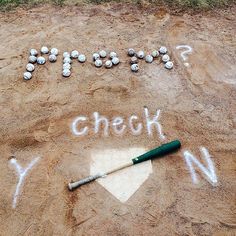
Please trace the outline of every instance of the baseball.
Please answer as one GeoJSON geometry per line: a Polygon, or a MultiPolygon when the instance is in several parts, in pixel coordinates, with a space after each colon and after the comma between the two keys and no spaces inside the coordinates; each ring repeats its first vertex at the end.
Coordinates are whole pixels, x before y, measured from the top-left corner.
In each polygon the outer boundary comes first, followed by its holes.
{"type": "Polygon", "coordinates": [[[151,55],[147,55],[145,58],[145,61],[148,63],[152,63],[153,61],[153,57],[151,55]]]}
{"type": "Polygon", "coordinates": [[[26,65],[26,70],[29,72],[33,72],[35,68],[33,64],[29,63],[26,65]]]}
{"type": "Polygon", "coordinates": [[[57,58],[55,54],[51,54],[50,56],[49,54],[49,61],[52,62],[56,62],[57,58]]]}
{"type": "Polygon", "coordinates": [[[63,63],[71,63],[72,61],[70,57],[66,57],[63,59],[63,63]]]}
{"type": "Polygon", "coordinates": [[[86,56],[84,54],[80,54],[78,57],[78,61],[82,63],[86,61],[86,56]]]}
{"type": "Polygon", "coordinates": [[[137,72],[139,69],[139,68],[138,64],[133,64],[131,65],[131,69],[133,72],[137,72]]]}
{"type": "Polygon", "coordinates": [[[45,46],[44,45],[41,49],[41,53],[43,54],[47,54],[49,51],[49,49],[45,46]]]}
{"type": "Polygon", "coordinates": [[[137,53],[137,57],[141,59],[142,59],[146,56],[145,55],[144,51],[140,51],[137,53]]]}
{"type": "Polygon", "coordinates": [[[112,61],[111,60],[107,60],[105,63],[105,67],[107,68],[111,68],[112,66],[112,61]]]}
{"type": "Polygon", "coordinates": [[[63,66],[63,70],[66,69],[70,70],[71,68],[71,64],[69,63],[64,63],[63,66]]]}
{"type": "Polygon", "coordinates": [[[63,54],[63,58],[68,57],[70,57],[70,53],[68,52],[64,52],[63,54]]]}
{"type": "Polygon", "coordinates": [[[76,50],[73,50],[71,53],[71,57],[75,59],[78,58],[79,54],[80,53],[76,50]]]}
{"type": "Polygon", "coordinates": [[[159,52],[162,54],[166,54],[167,52],[167,48],[163,46],[161,48],[160,46],[159,52]]]}
{"type": "Polygon", "coordinates": [[[155,50],[154,51],[153,50],[151,54],[153,58],[157,58],[159,55],[159,51],[155,50]]]}
{"type": "Polygon", "coordinates": [[[135,55],[135,50],[133,48],[129,48],[131,49],[128,49],[128,54],[131,58],[132,57],[135,55]]]}
{"type": "Polygon", "coordinates": [[[170,59],[169,55],[166,54],[162,56],[162,61],[165,63],[169,61],[170,59]]]}
{"type": "Polygon", "coordinates": [[[95,61],[95,66],[97,67],[101,67],[102,65],[102,60],[98,59],[95,61]]]}
{"type": "Polygon", "coordinates": [[[117,57],[117,53],[115,52],[110,52],[109,58],[110,56],[111,60],[112,58],[117,57]]]}
{"type": "Polygon", "coordinates": [[[68,69],[64,69],[62,73],[63,76],[65,77],[69,77],[71,75],[71,71],[68,69]]]}
{"type": "Polygon", "coordinates": [[[120,61],[118,57],[114,57],[112,58],[112,62],[114,65],[118,65],[120,61]]]}
{"type": "Polygon", "coordinates": [[[33,56],[37,56],[38,54],[37,50],[35,49],[30,49],[30,55],[33,56]]]}
{"type": "Polygon", "coordinates": [[[59,50],[56,48],[52,48],[50,51],[51,54],[57,56],[59,54],[59,50]]]}
{"type": "Polygon", "coordinates": [[[23,74],[23,78],[26,80],[30,80],[32,78],[32,74],[30,72],[26,72],[23,74]]]}
{"type": "Polygon", "coordinates": [[[31,56],[33,55],[29,56],[28,62],[29,61],[31,63],[35,63],[37,61],[37,57],[35,56],[31,56]]]}
{"type": "Polygon", "coordinates": [[[173,62],[169,61],[166,63],[165,64],[165,68],[168,69],[172,69],[173,67],[173,62]]]}
{"type": "Polygon", "coordinates": [[[100,55],[98,53],[94,53],[93,56],[93,60],[95,61],[99,59],[100,59],[100,55]]]}
{"type": "Polygon", "coordinates": [[[100,57],[104,58],[108,55],[107,54],[105,50],[101,50],[99,53],[100,57]]]}
{"type": "Polygon", "coordinates": [[[37,63],[41,65],[42,65],[46,63],[46,59],[43,57],[41,56],[37,58],[37,63]]]}

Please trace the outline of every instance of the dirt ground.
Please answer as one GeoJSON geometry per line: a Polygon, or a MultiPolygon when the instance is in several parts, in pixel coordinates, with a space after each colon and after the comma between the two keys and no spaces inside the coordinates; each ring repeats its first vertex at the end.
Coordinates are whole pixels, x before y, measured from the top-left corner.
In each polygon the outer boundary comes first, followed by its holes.
{"type": "MultiPolygon", "coordinates": [[[[146,235],[236,235],[236,132],[236,104],[236,39],[236,6],[230,9],[192,15],[186,13],[181,16],[170,14],[162,8],[147,7],[140,9],[136,5],[109,4],[96,6],[90,5],[59,8],[47,5],[29,10],[19,9],[12,13],[0,13],[0,108],[0,182],[1,186],[0,199],[0,235],[146,235]],[[96,111],[110,119],[115,116],[121,116],[127,119],[133,114],[142,117],[144,106],[154,115],[157,108],[161,110],[160,123],[168,141],[179,138],[182,143],[182,150],[165,158],[152,161],[153,172],[149,177],[127,202],[122,203],[95,181],[73,192],[68,191],[67,184],[71,179],[76,180],[88,175],[91,157],[95,152],[111,148],[116,149],[136,147],[143,147],[150,149],[162,143],[157,133],[150,138],[145,131],[141,135],[133,136],[128,130],[120,137],[111,132],[108,137],[90,132],[86,136],[76,137],[71,133],[70,126],[74,118],[80,115],[90,117],[96,111]],[[31,81],[23,81],[22,77],[30,48],[39,48],[43,45],[59,48],[60,52],[77,49],[87,55],[89,61],[82,65],[73,64],[72,76],[65,80],[61,75],[62,52],[56,63],[37,66],[31,81]],[[126,49],[131,47],[148,51],[158,48],[162,45],[166,45],[174,63],[174,69],[168,72],[158,60],[152,64],[140,63],[140,71],[135,74],[130,71],[126,49]],[[200,159],[199,146],[207,147],[215,165],[218,182],[215,187],[204,178],[202,172],[198,171],[199,184],[194,184],[183,156],[184,150],[188,150],[200,159]],[[91,54],[99,49],[115,50],[120,56],[121,64],[111,70],[97,69],[92,65],[91,54]],[[31,160],[38,156],[42,158],[26,177],[17,202],[16,208],[12,208],[13,196],[19,179],[9,161],[13,155],[21,166],[27,166],[31,160]],[[189,44],[194,50],[188,57],[189,67],[184,66],[180,50],[176,50],[176,45],[189,44]]],[[[92,127],[92,117],[87,124],[92,127]]]]}

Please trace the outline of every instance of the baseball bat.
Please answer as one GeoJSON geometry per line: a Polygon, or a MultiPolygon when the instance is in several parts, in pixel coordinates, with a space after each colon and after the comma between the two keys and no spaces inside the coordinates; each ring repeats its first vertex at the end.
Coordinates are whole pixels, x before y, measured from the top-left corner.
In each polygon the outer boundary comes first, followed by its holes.
{"type": "Polygon", "coordinates": [[[155,158],[159,158],[178,150],[181,146],[181,144],[179,140],[174,140],[174,141],[162,145],[137,157],[132,159],[128,162],[118,167],[112,169],[106,172],[101,173],[97,173],[96,175],[89,176],[85,178],[78,181],[69,183],[68,186],[69,190],[72,191],[77,188],[83,185],[110,174],[139,163],[155,158]]]}

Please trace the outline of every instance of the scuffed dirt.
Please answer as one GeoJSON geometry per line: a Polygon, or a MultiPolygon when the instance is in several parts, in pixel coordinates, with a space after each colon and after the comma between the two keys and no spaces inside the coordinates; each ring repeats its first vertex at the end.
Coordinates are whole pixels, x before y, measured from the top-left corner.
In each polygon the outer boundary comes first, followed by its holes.
{"type": "MultiPolygon", "coordinates": [[[[236,29],[235,6],[231,9],[195,15],[174,16],[158,8],[139,9],[135,5],[109,4],[107,5],[57,8],[46,6],[29,10],[18,10],[13,13],[0,13],[0,103],[1,107],[0,118],[0,181],[1,185],[0,200],[0,235],[160,235],[236,235],[236,211],[235,207],[236,193],[235,174],[236,138],[235,133],[236,43],[235,39],[236,29]],[[70,129],[71,122],[78,115],[91,116],[96,111],[110,118],[119,115],[127,119],[133,114],[142,117],[144,105],[153,115],[157,109],[161,109],[160,122],[168,141],[179,138],[183,145],[182,150],[168,157],[153,162],[153,173],[135,194],[124,204],[118,201],[96,182],[85,186],[79,190],[72,193],[67,190],[66,186],[68,182],[88,175],[91,151],[109,148],[144,147],[150,149],[161,144],[158,134],[150,138],[144,130],[140,136],[134,136],[128,131],[121,137],[110,134],[108,138],[91,133],[81,138],[73,136],[70,129]],[[90,61],[82,65],[73,65],[72,77],[66,79],[61,78],[61,53],[57,63],[36,67],[32,80],[25,82],[22,78],[30,47],[39,49],[43,45],[58,47],[61,52],[76,49],[86,54],[90,61]],[[183,150],[188,150],[200,157],[199,146],[205,146],[209,151],[215,164],[218,182],[215,188],[200,175],[200,185],[193,184],[183,157],[183,150]],[[126,51],[129,47],[150,51],[162,45],[168,47],[175,66],[172,71],[167,71],[159,61],[152,64],[140,63],[141,69],[137,74],[130,73],[126,51]],[[34,157],[40,156],[41,160],[26,179],[16,209],[12,209],[12,199],[18,179],[8,160],[13,154],[22,166],[26,166],[34,157]],[[103,48],[118,51],[122,64],[110,70],[94,68],[90,58],[93,52],[103,48]],[[189,57],[190,68],[184,67],[179,51],[174,48],[180,44],[188,44],[193,48],[193,52],[189,57]]],[[[92,121],[87,123],[92,127],[92,121]]]]}

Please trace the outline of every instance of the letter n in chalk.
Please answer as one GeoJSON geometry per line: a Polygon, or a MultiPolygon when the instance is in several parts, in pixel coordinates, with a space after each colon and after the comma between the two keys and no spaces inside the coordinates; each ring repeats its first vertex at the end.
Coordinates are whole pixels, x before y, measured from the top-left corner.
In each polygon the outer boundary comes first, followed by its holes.
{"type": "Polygon", "coordinates": [[[217,177],[216,175],[213,161],[212,161],[208,151],[205,147],[201,147],[200,150],[202,154],[202,156],[205,160],[207,165],[205,166],[194,156],[188,151],[185,151],[184,153],[184,157],[191,174],[192,180],[194,184],[197,184],[199,182],[198,179],[194,166],[194,165],[198,167],[203,173],[207,178],[208,181],[213,185],[215,185],[217,182],[217,177]]]}

